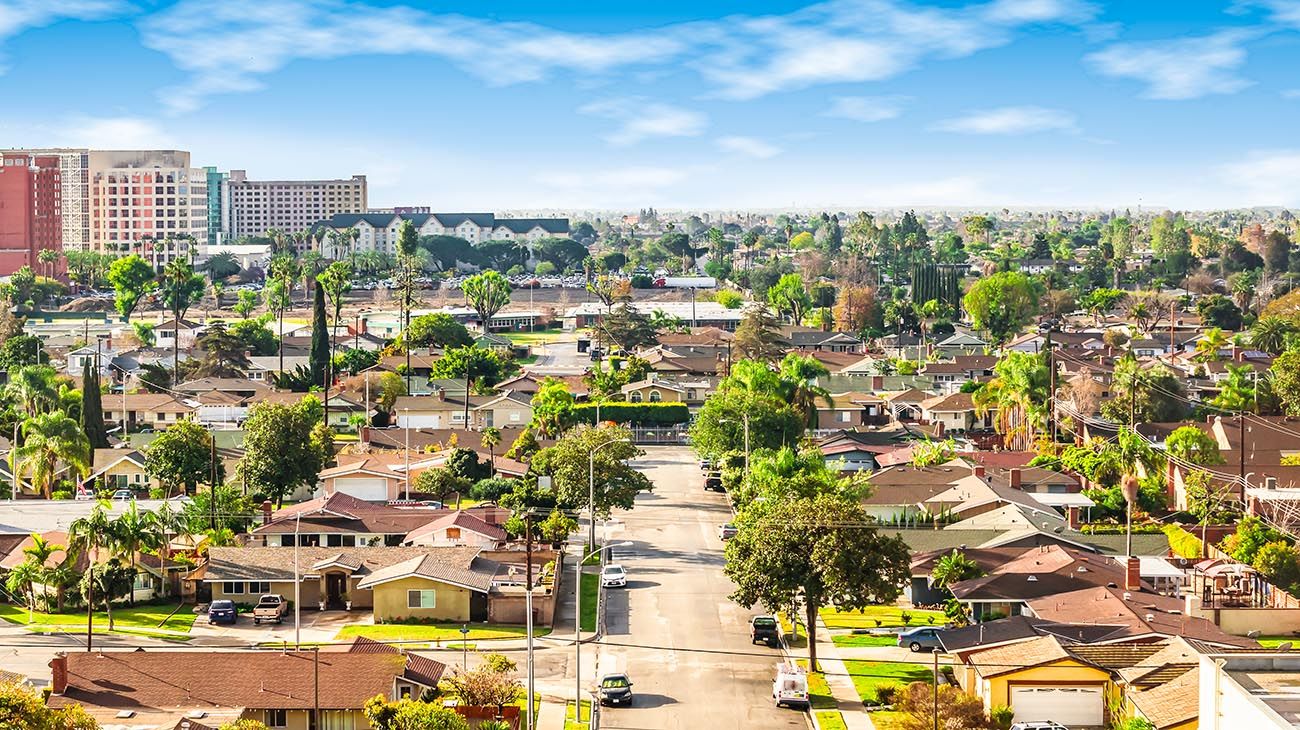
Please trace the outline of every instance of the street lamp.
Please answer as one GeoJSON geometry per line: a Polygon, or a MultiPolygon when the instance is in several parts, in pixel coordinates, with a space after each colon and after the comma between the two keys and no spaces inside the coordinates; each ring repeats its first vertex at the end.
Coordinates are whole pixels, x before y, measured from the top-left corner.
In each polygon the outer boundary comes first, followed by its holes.
{"type": "Polygon", "coordinates": [[[299,510],[295,520],[294,545],[294,617],[295,649],[300,649],[300,590],[299,559],[301,512],[299,510]]]}
{"type": "MultiPolygon", "coordinates": [[[[577,561],[575,569],[575,686],[575,722],[580,721],[582,691],[580,651],[581,645],[581,603],[582,595],[581,582],[583,566],[586,560],[608,547],[628,547],[634,543],[625,541],[594,549],[577,561]]],[[[588,725],[590,726],[590,713],[588,725]]]]}
{"type": "Polygon", "coordinates": [[[594,507],[594,460],[596,452],[605,447],[617,443],[631,443],[631,439],[624,438],[620,438],[605,442],[592,449],[589,455],[589,517],[590,535],[588,547],[593,549],[595,544],[594,527],[595,518],[594,507]]]}

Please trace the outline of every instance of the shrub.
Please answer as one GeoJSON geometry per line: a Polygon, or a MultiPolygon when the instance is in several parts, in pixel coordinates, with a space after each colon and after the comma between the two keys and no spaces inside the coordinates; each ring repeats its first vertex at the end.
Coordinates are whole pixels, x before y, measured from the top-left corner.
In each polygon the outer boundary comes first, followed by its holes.
{"type": "Polygon", "coordinates": [[[73,497],[73,492],[69,489],[58,489],[51,492],[51,499],[56,500],[71,500],[73,497]]]}
{"type": "Polygon", "coordinates": [[[675,425],[689,422],[690,414],[687,405],[680,402],[650,403],[605,402],[599,405],[593,404],[578,404],[573,407],[573,413],[576,423],[595,424],[598,409],[601,422],[608,421],[646,425],[675,425]]]}
{"type": "Polygon", "coordinates": [[[944,685],[935,690],[928,682],[914,682],[896,693],[895,709],[903,714],[900,725],[908,730],[927,730],[933,726],[933,717],[936,704],[934,698],[937,693],[939,726],[946,728],[985,728],[988,724],[984,712],[983,702],[978,698],[968,695],[958,687],[951,685],[944,685]]]}
{"type": "Polygon", "coordinates": [[[902,622],[905,626],[910,625],[913,616],[909,611],[904,610],[900,612],[900,618],[902,622]]]}
{"type": "Polygon", "coordinates": [[[998,730],[1008,730],[1013,722],[1014,712],[1009,706],[996,706],[990,711],[989,716],[992,725],[998,730]]]}
{"type": "Polygon", "coordinates": [[[889,705],[893,703],[897,694],[900,689],[899,685],[895,684],[882,684],[876,687],[876,700],[878,704],[885,705],[889,705]]]}

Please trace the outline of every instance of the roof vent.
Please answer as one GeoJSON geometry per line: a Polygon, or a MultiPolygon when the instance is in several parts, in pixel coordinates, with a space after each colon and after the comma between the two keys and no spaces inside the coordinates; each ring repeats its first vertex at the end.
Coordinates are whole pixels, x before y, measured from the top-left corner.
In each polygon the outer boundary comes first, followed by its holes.
{"type": "Polygon", "coordinates": [[[207,712],[202,710],[193,710],[186,713],[185,717],[193,719],[199,719],[203,718],[207,716],[207,712]]]}
{"type": "Polygon", "coordinates": [[[1122,595],[1123,600],[1128,601],[1132,599],[1132,595],[1129,591],[1125,591],[1122,595]]]}
{"type": "Polygon", "coordinates": [[[1079,566],[1076,572],[1081,573],[1085,573],[1089,572],[1086,566],[1079,566]]]}
{"type": "Polygon", "coordinates": [[[134,717],[136,713],[131,710],[122,710],[116,713],[115,717],[119,719],[126,719],[134,717]]]}
{"type": "Polygon", "coordinates": [[[1034,575],[1030,575],[1026,578],[1028,582],[1037,582],[1038,578],[1034,575]]]}
{"type": "Polygon", "coordinates": [[[1144,616],[1145,620],[1149,622],[1154,620],[1155,616],[1154,614],[1149,613],[1144,616]]]}

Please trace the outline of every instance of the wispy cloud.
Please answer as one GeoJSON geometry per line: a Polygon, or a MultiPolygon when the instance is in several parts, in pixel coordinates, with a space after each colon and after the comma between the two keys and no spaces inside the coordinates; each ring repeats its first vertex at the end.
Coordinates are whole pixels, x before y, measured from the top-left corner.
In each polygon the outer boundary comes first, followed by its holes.
{"type": "Polygon", "coordinates": [[[1229,8],[1229,12],[1244,14],[1255,8],[1263,9],[1267,14],[1270,20],[1277,23],[1300,27],[1300,0],[1238,0],[1229,8]]]}
{"type": "Polygon", "coordinates": [[[1280,92],[1280,95],[1285,99],[1300,99],[1300,88],[1289,88],[1291,89],[1286,89],[1280,92]]]}
{"type": "Polygon", "coordinates": [[[937,131],[989,135],[1010,135],[1054,131],[1078,132],[1075,116],[1065,111],[1034,106],[1012,106],[977,111],[958,117],[937,122],[932,128],[937,131]]]}
{"type": "Polygon", "coordinates": [[[1108,76],[1137,80],[1146,86],[1143,96],[1153,99],[1168,100],[1194,99],[1213,94],[1232,94],[1253,83],[1236,74],[1247,58],[1244,42],[1258,35],[1258,31],[1238,29],[1225,31],[1202,37],[1135,43],[1119,43],[1087,56],[1087,60],[1098,72],[1108,76]]]}
{"type": "Polygon", "coordinates": [[[717,140],[718,147],[724,151],[756,159],[766,159],[774,157],[782,152],[780,148],[760,139],[744,136],[724,136],[717,140]]]}
{"type": "Polygon", "coordinates": [[[1220,179],[1228,186],[1240,191],[1246,197],[1240,201],[1240,205],[1300,205],[1300,150],[1294,149],[1262,150],[1249,153],[1243,160],[1223,165],[1218,170],[1220,179]]]}
{"type": "Polygon", "coordinates": [[[43,27],[65,19],[75,19],[90,20],[99,19],[125,10],[128,5],[118,0],[2,0],[0,4],[0,42],[31,28],[43,27]]]}
{"type": "Polygon", "coordinates": [[[155,121],[134,117],[82,117],[75,120],[61,130],[61,136],[67,139],[62,144],[104,149],[146,149],[164,147],[173,143],[170,137],[155,121]]]}
{"type": "Polygon", "coordinates": [[[142,21],[143,43],[167,56],[192,79],[160,95],[175,111],[193,110],[211,95],[260,89],[262,77],[298,59],[322,60],[369,54],[417,54],[443,58],[494,85],[536,81],[566,72],[592,77],[621,72],[648,74],[686,62],[721,98],[752,99],[772,92],[831,83],[872,81],[891,78],[926,61],[958,58],[1009,43],[1021,28],[1046,24],[1084,25],[1098,12],[1090,3],[1073,0],[996,0],[952,8],[925,7],[898,0],[829,0],[780,15],[740,16],[647,29],[584,34],[555,29],[533,23],[505,22],[430,12],[405,5],[371,5],[355,0],[181,0],[176,5],[142,21]]]}
{"type": "Polygon", "coordinates": [[[901,115],[905,101],[905,97],[887,96],[872,97],[860,96],[843,96],[832,98],[831,106],[821,116],[847,119],[862,122],[877,122],[895,118],[901,115]]]}
{"type": "Polygon", "coordinates": [[[674,106],[650,101],[640,97],[605,100],[591,103],[580,108],[578,112],[614,120],[620,123],[619,128],[605,136],[606,141],[616,145],[630,145],[651,137],[679,137],[700,135],[708,125],[708,118],[704,114],[674,106]]]}

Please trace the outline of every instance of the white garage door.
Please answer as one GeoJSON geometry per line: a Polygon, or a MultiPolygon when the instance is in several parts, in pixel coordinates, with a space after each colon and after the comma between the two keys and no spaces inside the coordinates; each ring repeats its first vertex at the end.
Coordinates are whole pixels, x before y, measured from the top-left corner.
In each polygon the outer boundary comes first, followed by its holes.
{"type": "Polygon", "coordinates": [[[1055,686],[1051,687],[1011,687],[1011,707],[1014,712],[1014,721],[1019,722],[1051,720],[1067,726],[1103,726],[1103,700],[1101,688],[1088,686],[1055,686]]]}
{"type": "Polygon", "coordinates": [[[441,428],[441,416],[437,414],[403,414],[399,412],[397,419],[397,425],[401,428],[441,428]]]}
{"type": "Polygon", "coordinates": [[[340,478],[335,480],[334,486],[336,491],[341,492],[365,501],[384,502],[388,501],[388,481],[380,477],[368,478],[340,478]]]}

